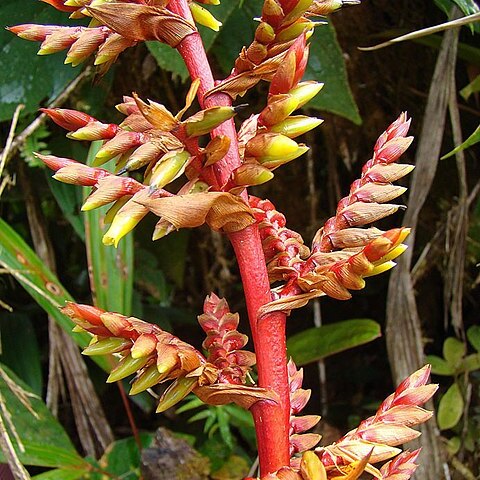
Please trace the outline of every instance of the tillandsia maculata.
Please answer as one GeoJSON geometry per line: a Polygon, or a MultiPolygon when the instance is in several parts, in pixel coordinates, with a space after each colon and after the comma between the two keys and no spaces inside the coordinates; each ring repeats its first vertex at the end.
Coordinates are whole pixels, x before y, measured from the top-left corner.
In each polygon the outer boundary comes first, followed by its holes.
{"type": "Polygon", "coordinates": [[[118,360],[107,381],[113,382],[135,374],[130,393],[134,395],[162,382],[170,382],[159,402],[158,412],[167,410],[192,392],[206,403],[217,405],[234,402],[253,413],[258,441],[260,478],[291,480],[356,479],[365,472],[378,479],[407,480],[415,470],[419,451],[403,452],[398,446],[420,435],[412,427],[429,419],[432,414],[421,407],[437,389],[428,383],[429,367],[425,367],[409,376],[381,405],[376,413],[331,446],[317,447],[320,436],[306,432],[320,420],[316,415],[299,416],[311,393],[302,388],[303,374],[286,355],[285,322],[289,312],[324,294],[342,301],[364,287],[366,278],[394,267],[394,259],[404,251],[408,228],[381,230],[366,226],[397,211],[401,206],[389,203],[406,190],[392,184],[414,168],[397,162],[413,140],[407,134],[411,122],[403,112],[379,138],[367,163],[332,217],[317,232],[309,248],[299,234],[287,228],[285,218],[269,200],[249,196],[248,187],[271,181],[277,168],[303,155],[309,148],[294,139],[320,125],[322,121],[296,112],[322,90],[322,83],[302,80],[309,56],[308,41],[320,18],[358,0],[265,0],[252,43],[242,49],[228,78],[215,82],[196,24],[218,30],[221,25],[202,4],[217,5],[219,0],[188,1],[184,0],[43,0],[74,18],[91,18],[88,27],[68,27],[26,24],[8,28],[18,36],[41,43],[40,56],[68,49],[65,63],[76,66],[93,56],[99,75],[103,75],[124,50],[148,39],[166,43],[181,53],[192,79],[184,108],[174,114],[155,100],[145,100],[133,93],[116,106],[125,118],[120,124],[107,123],[79,111],[58,108],[42,110],[56,123],[68,131],[67,138],[85,141],[103,141],[92,166],[51,155],[38,155],[59,181],[93,188],[82,207],[84,211],[111,204],[105,223],[109,225],[102,242],[114,246],[149,213],[159,217],[152,236],[155,241],[178,229],[195,227],[205,224],[229,237],[237,258],[245,294],[255,353],[243,349],[249,339],[238,331],[239,315],[230,311],[227,301],[212,294],[206,298],[199,322],[206,335],[203,352],[147,322],[87,305],[68,303],[62,311],[76,323],[76,328],[94,335],[85,355],[113,354],[118,360]],[[270,82],[265,108],[236,127],[233,119],[240,109],[232,103],[260,81],[270,82]],[[200,108],[196,114],[185,116],[197,98],[200,108]],[[256,364],[258,384],[247,373],[256,364]],[[183,185],[173,191],[172,182],[182,177],[183,185]],[[101,165],[114,161],[113,173],[101,165]],[[128,174],[140,170],[134,179],[128,174]]]}

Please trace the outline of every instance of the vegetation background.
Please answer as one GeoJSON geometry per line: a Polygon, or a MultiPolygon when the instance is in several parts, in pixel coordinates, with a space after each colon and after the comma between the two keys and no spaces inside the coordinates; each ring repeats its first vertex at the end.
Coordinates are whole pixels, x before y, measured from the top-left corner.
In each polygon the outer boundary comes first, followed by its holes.
{"type": "MultiPolygon", "coordinates": [[[[474,146],[444,160],[437,160],[473,133],[480,122],[479,94],[480,52],[476,26],[429,36],[369,52],[357,49],[446,21],[451,8],[460,7],[452,16],[479,11],[474,1],[364,0],[361,5],[338,12],[313,37],[308,77],[325,82],[325,87],[310,107],[326,122],[305,140],[313,149],[302,159],[283,168],[274,182],[252,192],[272,200],[288,219],[289,227],[300,232],[308,243],[319,226],[330,216],[369,156],[377,136],[405,109],[413,119],[411,132],[417,139],[405,156],[407,163],[423,163],[419,174],[410,181],[416,185],[402,202],[409,206],[406,225],[415,225],[415,242],[409,257],[389,283],[388,274],[373,278],[366,289],[344,304],[328,298],[292,315],[288,325],[291,337],[309,328],[354,319],[372,319],[380,325],[383,336],[363,346],[324,359],[315,340],[297,347],[291,342],[292,354],[308,351],[305,359],[306,385],[314,391],[308,408],[324,415],[319,430],[326,445],[370,414],[396,383],[419,365],[419,349],[430,357],[442,388],[435,401],[442,399],[447,418],[438,418],[443,454],[424,455],[421,461],[425,466],[448,459],[453,478],[475,479],[480,473],[480,351],[479,322],[480,274],[480,162],[474,146]]],[[[154,221],[143,223],[118,251],[99,247],[99,216],[83,219],[79,211],[83,191],[56,182],[31,153],[50,152],[83,161],[88,157],[87,145],[66,140],[61,129],[51,123],[36,122],[38,108],[53,102],[89,113],[106,122],[120,119],[113,106],[132,91],[165,104],[173,111],[181,109],[188,85],[180,58],[162,45],[141,45],[125,52],[110,73],[94,82],[91,68],[63,66],[64,54],[36,58],[36,46],[0,31],[0,143],[6,145],[15,111],[18,115],[13,143],[0,162],[0,245],[0,305],[1,363],[45,400],[81,454],[99,458],[109,440],[126,438],[133,434],[118,387],[104,384],[104,373],[90,361],[87,370],[77,366],[78,359],[66,345],[68,337],[56,326],[53,310],[48,321],[45,311],[22,287],[18,253],[31,261],[8,226],[36,251],[42,266],[57,274],[61,283],[77,302],[92,303],[88,263],[96,265],[96,294],[110,309],[130,313],[176,333],[196,346],[203,341],[196,323],[205,295],[211,291],[228,298],[233,311],[243,311],[242,291],[232,252],[226,239],[205,229],[178,232],[154,244],[149,240],[154,221]],[[90,399],[84,378],[92,379],[106,415],[92,403],[83,414],[90,399]],[[117,274],[120,261],[125,275],[117,274]]],[[[202,422],[189,422],[192,412],[155,416],[153,400],[146,395],[131,403],[136,428],[149,433],[162,425],[182,434],[211,460],[210,473],[215,478],[243,478],[254,453],[253,433],[247,417],[229,408],[192,410],[202,422]]],[[[251,19],[261,11],[259,0],[226,0],[214,11],[225,24],[220,33],[202,31],[218,77],[226,76],[239,49],[251,40],[254,29],[251,19]]],[[[65,23],[65,16],[39,1],[3,0],[0,9],[0,24],[41,23],[65,23]]],[[[56,282],[37,275],[31,282],[40,281],[33,293],[63,297],[56,282]]],[[[246,98],[245,118],[264,100],[267,86],[261,85],[246,98]]],[[[117,479],[112,449],[99,465],[117,479]]],[[[42,473],[41,467],[67,467],[36,459],[29,470],[32,475],[42,473]]],[[[132,471],[122,478],[138,478],[138,452],[131,457],[132,471]]],[[[10,406],[4,383],[0,387],[0,404],[10,406]]],[[[378,336],[374,326],[367,340],[378,336]]],[[[393,220],[399,225],[402,212],[393,220]]]]}

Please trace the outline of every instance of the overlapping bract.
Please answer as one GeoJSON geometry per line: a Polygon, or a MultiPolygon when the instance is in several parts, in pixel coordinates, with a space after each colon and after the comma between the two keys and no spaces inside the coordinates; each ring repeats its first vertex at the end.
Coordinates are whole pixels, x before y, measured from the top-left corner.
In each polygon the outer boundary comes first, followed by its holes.
{"type": "MultiPolygon", "coordinates": [[[[426,422],[433,413],[420,407],[431,398],[439,386],[429,384],[430,366],[425,366],[407,378],[397,387],[396,391],[383,402],[375,415],[366,419],[354,430],[348,433],[337,442],[331,445],[306,451],[300,456],[292,456],[291,467],[285,467],[276,472],[263,477],[262,480],[357,480],[364,472],[379,480],[408,480],[413,474],[417,466],[415,462],[421,450],[402,452],[398,445],[407,443],[421,434],[410,427],[426,422]],[[387,461],[379,470],[374,464],[387,461]]],[[[291,391],[301,393],[292,395],[292,412],[298,407],[303,408],[307,394],[300,388],[301,378],[294,365],[290,362],[289,367],[291,391]]]]}
{"type": "Polygon", "coordinates": [[[410,121],[403,112],[398,119],[380,136],[374,148],[374,155],[363,168],[361,178],[352,184],[349,195],[340,201],[335,215],[316,234],[310,251],[304,244],[301,237],[285,227],[285,219],[270,202],[251,198],[250,201],[261,230],[261,234],[271,282],[282,281],[286,283],[275,289],[276,299],[262,309],[262,313],[281,309],[287,310],[305,305],[312,298],[325,295],[342,300],[350,299],[351,295],[349,291],[362,289],[365,284],[364,278],[386,271],[396,264],[392,261],[407,248],[402,243],[410,231],[406,228],[393,229],[385,232],[376,228],[359,228],[396,212],[401,207],[387,202],[404,193],[406,189],[391,184],[414,169],[412,165],[401,165],[396,162],[412,142],[412,137],[406,137],[410,121]]]}
{"type": "Polygon", "coordinates": [[[67,136],[73,139],[90,141],[103,140],[104,144],[97,153],[91,168],[73,160],[39,155],[49,167],[58,172],[54,177],[60,181],[95,187],[94,191],[82,206],[84,211],[115,202],[106,218],[106,223],[111,225],[103,240],[105,244],[118,244],[119,240],[136,226],[150,210],[162,217],[155,228],[153,238],[158,239],[178,228],[198,226],[205,222],[214,228],[228,231],[243,228],[254,221],[249,208],[240,198],[228,193],[207,192],[209,185],[202,179],[207,169],[226,154],[230,143],[224,136],[217,136],[204,148],[199,148],[197,138],[208,133],[224,121],[235,116],[237,109],[233,107],[218,107],[208,108],[182,120],[183,114],[193,101],[199,82],[194,82],[187,96],[186,106],[175,116],[162,105],[154,101],[145,102],[136,96],[124,98],[124,102],[116,107],[127,117],[120,125],[103,123],[87,114],[73,110],[63,109],[43,109],[57,124],[69,131],[67,136]],[[115,158],[117,175],[144,168],[144,183],[111,174],[106,170],[97,167],[115,158]],[[177,192],[175,197],[163,188],[184,174],[188,180],[177,192]],[[171,198],[166,203],[160,199],[171,198]]]}
{"type": "Polygon", "coordinates": [[[218,298],[215,294],[211,294],[204,302],[204,313],[198,317],[199,324],[207,335],[205,340],[202,345],[204,349],[208,351],[207,361],[211,363],[221,370],[218,379],[219,383],[240,384],[246,384],[245,376],[251,366],[255,365],[255,354],[251,352],[242,349],[248,341],[248,337],[237,330],[239,319],[238,313],[231,313],[228,305],[225,299],[218,298]]]}
{"type": "Polygon", "coordinates": [[[161,397],[157,412],[164,411],[180,401],[192,391],[204,401],[216,405],[233,402],[249,409],[255,402],[265,399],[276,401],[276,395],[265,389],[247,385],[246,375],[255,361],[255,354],[241,349],[249,339],[237,331],[238,315],[230,312],[227,302],[213,294],[205,300],[204,314],[199,317],[199,321],[207,336],[204,345],[208,352],[207,359],[193,347],[155,325],[145,322],[134,317],[127,317],[118,313],[106,312],[96,307],[68,302],[62,311],[75,322],[80,329],[88,331],[94,335],[90,345],[82,352],[87,355],[101,355],[115,353],[122,357],[106,381],[111,382],[120,380],[136,373],[130,394],[137,394],[162,382],[173,381],[161,397]]]}
{"type": "Polygon", "coordinates": [[[320,421],[320,416],[316,415],[310,415],[298,416],[310,399],[311,390],[302,389],[303,377],[303,369],[297,370],[295,363],[291,359],[287,366],[289,378],[290,394],[290,452],[291,456],[312,449],[319,443],[321,436],[314,433],[303,433],[314,427],[320,421]]]}
{"type": "MultiPolygon", "coordinates": [[[[348,433],[333,445],[315,449],[328,472],[342,471],[342,465],[348,465],[354,460],[358,460],[370,454],[369,464],[382,462],[400,454],[401,450],[397,447],[418,437],[420,433],[410,427],[426,422],[434,414],[420,407],[434,395],[439,386],[428,383],[430,372],[430,366],[425,366],[404,380],[397,388],[380,406],[375,415],[366,419],[355,429],[348,433]]],[[[415,468],[413,464],[419,451],[409,454],[405,453],[385,465],[381,473],[373,467],[367,467],[367,471],[378,478],[387,478],[396,479],[395,472],[403,471],[404,475],[401,480],[409,479],[415,468]]]]}
{"type": "Polygon", "coordinates": [[[98,73],[104,74],[116,60],[119,54],[140,41],[157,40],[175,47],[187,36],[197,31],[195,26],[180,16],[165,8],[169,1],[158,0],[106,2],[102,0],[44,0],[57,9],[70,13],[71,18],[92,17],[89,27],[68,27],[49,25],[26,24],[8,28],[15,34],[24,39],[42,42],[39,52],[40,55],[52,54],[68,48],[66,62],[76,66],[95,54],[95,63],[98,67],[98,73]]]}

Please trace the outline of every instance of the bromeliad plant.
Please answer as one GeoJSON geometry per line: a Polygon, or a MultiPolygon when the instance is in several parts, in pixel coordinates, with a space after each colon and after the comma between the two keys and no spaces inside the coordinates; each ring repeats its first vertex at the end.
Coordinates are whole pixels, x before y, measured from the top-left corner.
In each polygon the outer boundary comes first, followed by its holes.
{"type": "MultiPolygon", "coordinates": [[[[402,453],[398,446],[420,435],[410,427],[426,421],[432,414],[420,407],[432,396],[437,387],[428,383],[428,366],[409,376],[375,413],[333,445],[318,448],[319,435],[305,432],[317,424],[319,416],[298,416],[309,399],[310,391],[302,389],[302,371],[287,359],[285,325],[288,314],[314,298],[327,295],[340,300],[350,299],[350,291],[363,289],[366,278],[394,267],[393,259],[404,251],[407,227],[384,231],[364,226],[394,213],[400,206],[388,203],[406,190],[392,184],[414,168],[396,162],[413,140],[406,136],[411,122],[404,113],[379,137],[372,156],[335,213],[316,234],[310,249],[299,234],[287,228],[285,218],[270,201],[248,195],[248,187],[272,180],[275,170],[305,153],[309,148],[293,139],[318,126],[322,120],[293,114],[319,92],[323,84],[302,80],[308,58],[308,40],[317,24],[314,20],[358,0],[265,0],[253,42],[241,51],[227,80],[215,81],[195,23],[216,29],[220,26],[208,9],[188,0],[44,0],[73,18],[90,17],[88,27],[65,27],[29,24],[9,28],[12,32],[25,39],[42,42],[39,54],[50,54],[68,48],[66,63],[77,65],[93,55],[100,75],[104,74],[123,50],[145,40],[157,40],[179,50],[193,79],[183,109],[174,115],[163,104],[129,95],[116,107],[125,117],[121,124],[105,123],[86,114],[68,109],[43,109],[54,122],[67,130],[69,139],[104,142],[90,167],[72,159],[38,155],[62,182],[93,187],[83,206],[84,211],[112,203],[104,222],[110,225],[102,241],[114,246],[150,212],[159,217],[152,236],[155,241],[177,229],[205,225],[228,236],[238,261],[256,354],[244,349],[248,337],[238,332],[239,314],[231,313],[227,302],[213,294],[207,297],[199,322],[206,335],[203,352],[149,323],[87,305],[68,303],[62,311],[77,324],[76,328],[94,335],[85,355],[114,353],[120,359],[108,378],[109,383],[136,374],[130,393],[134,395],[162,382],[169,382],[156,411],[163,412],[192,392],[207,404],[219,405],[234,402],[252,413],[257,435],[261,478],[301,480],[356,479],[365,471],[379,479],[408,479],[413,474],[418,451],[402,453]],[[271,83],[265,107],[242,123],[238,131],[233,120],[240,107],[231,104],[261,80],[271,83]],[[256,364],[259,384],[254,384],[248,371],[256,364]],[[197,97],[200,108],[194,115],[186,115],[197,97]],[[100,166],[114,159],[114,174],[100,166]],[[388,461],[378,470],[373,464],[388,461]]],[[[216,5],[219,0],[201,0],[204,4],[216,5]]]]}

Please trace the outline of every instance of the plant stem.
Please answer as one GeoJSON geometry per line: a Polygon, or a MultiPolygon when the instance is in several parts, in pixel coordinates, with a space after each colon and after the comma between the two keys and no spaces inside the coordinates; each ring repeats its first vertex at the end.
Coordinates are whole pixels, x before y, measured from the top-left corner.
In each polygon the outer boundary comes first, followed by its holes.
{"type": "MultiPolygon", "coordinates": [[[[262,476],[276,471],[282,467],[289,465],[289,427],[290,405],[287,366],[285,329],[286,315],[280,311],[259,319],[257,314],[260,307],[271,301],[271,291],[258,226],[255,224],[239,232],[231,233],[229,237],[237,257],[245,294],[247,308],[257,357],[258,381],[260,387],[268,388],[276,392],[279,398],[278,403],[260,401],[252,407],[258,443],[260,470],[262,476]]],[[[231,105],[231,98],[226,94],[218,93],[205,97],[205,93],[215,85],[212,73],[200,35],[195,33],[184,38],[177,48],[185,62],[192,79],[200,78],[201,82],[198,94],[200,105],[204,108],[222,105],[231,105]]],[[[220,134],[228,136],[231,141],[230,149],[225,157],[213,166],[217,185],[211,186],[220,189],[226,184],[233,170],[242,164],[238,150],[237,134],[233,120],[222,123],[213,133],[214,136],[220,134]]],[[[190,11],[186,0],[172,0],[169,4],[170,9],[193,23],[190,11]]],[[[243,198],[248,199],[245,191],[243,198]]]]}

